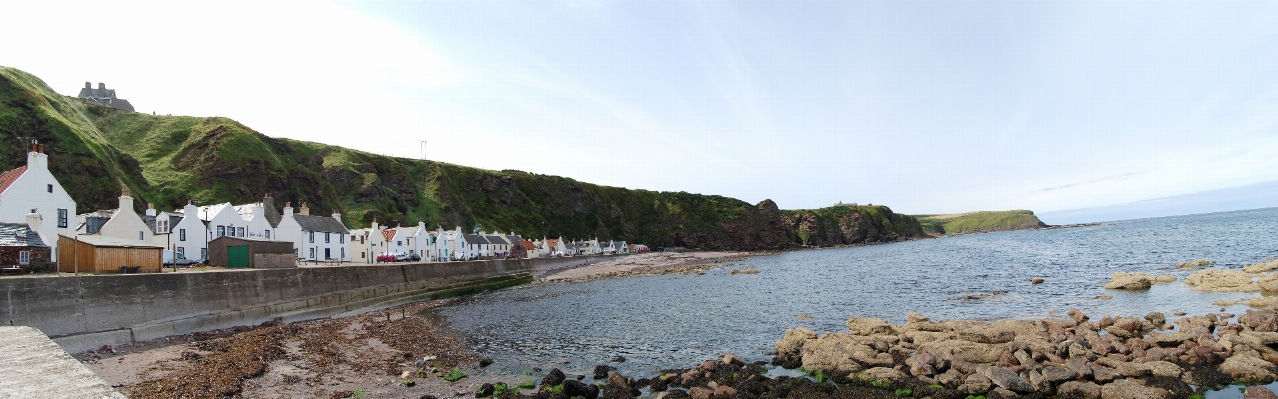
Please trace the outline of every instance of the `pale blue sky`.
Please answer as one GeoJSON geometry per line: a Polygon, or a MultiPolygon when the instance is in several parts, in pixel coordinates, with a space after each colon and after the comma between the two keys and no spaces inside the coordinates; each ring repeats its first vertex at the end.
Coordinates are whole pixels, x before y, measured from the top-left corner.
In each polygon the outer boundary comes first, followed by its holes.
{"type": "Polygon", "coordinates": [[[1278,23],[1278,2],[1225,1],[482,1],[171,3],[90,2],[2,2],[10,17],[0,28],[0,47],[0,64],[34,72],[61,93],[75,94],[85,81],[106,82],[141,111],[234,118],[268,135],[323,142],[392,155],[419,157],[418,140],[427,140],[430,159],[492,169],[517,169],[622,187],[720,194],[754,202],[771,197],[783,208],[813,208],[841,201],[891,205],[897,212],[934,213],[1020,208],[1047,211],[1108,205],[1278,179],[1278,23]]]}

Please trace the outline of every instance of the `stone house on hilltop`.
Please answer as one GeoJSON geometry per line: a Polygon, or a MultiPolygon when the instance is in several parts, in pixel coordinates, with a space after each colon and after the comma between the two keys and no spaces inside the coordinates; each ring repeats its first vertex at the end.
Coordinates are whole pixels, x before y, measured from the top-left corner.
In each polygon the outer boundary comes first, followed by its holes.
{"type": "Polygon", "coordinates": [[[104,82],[99,84],[97,89],[92,88],[91,82],[86,82],[84,87],[80,92],[77,97],[83,100],[85,103],[109,107],[132,112],[136,110],[127,100],[118,98],[114,89],[106,89],[104,82]]]}

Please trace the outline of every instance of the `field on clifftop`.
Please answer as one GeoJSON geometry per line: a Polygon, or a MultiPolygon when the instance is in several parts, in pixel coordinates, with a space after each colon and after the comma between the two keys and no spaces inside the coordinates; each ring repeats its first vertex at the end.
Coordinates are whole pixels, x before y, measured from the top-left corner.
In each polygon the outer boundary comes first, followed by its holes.
{"type": "Polygon", "coordinates": [[[88,105],[75,98],[58,94],[37,77],[13,68],[0,67],[0,133],[11,145],[0,146],[0,171],[25,164],[23,137],[35,138],[47,146],[52,172],[78,203],[79,212],[115,208],[121,187],[130,188],[139,211],[151,203],[158,209],[176,209],[193,197],[199,204],[255,202],[269,192],[278,204],[307,202],[315,215],[339,212],[351,227],[366,227],[375,218],[384,225],[414,225],[423,220],[428,226],[498,229],[532,237],[545,237],[617,239],[662,246],[714,249],[777,250],[815,242],[842,243],[883,242],[924,236],[919,223],[884,206],[782,212],[770,199],[754,205],[734,198],[679,192],[662,192],[595,185],[566,178],[512,170],[492,171],[439,162],[384,156],[318,143],[270,137],[226,117],[156,116],[88,105]],[[835,238],[829,234],[835,230],[848,232],[835,238]]]}
{"type": "Polygon", "coordinates": [[[1011,210],[1009,211],[987,211],[942,215],[913,215],[920,223],[926,233],[932,235],[958,234],[982,232],[1013,230],[1032,228],[1047,227],[1031,210],[1011,210]]]}

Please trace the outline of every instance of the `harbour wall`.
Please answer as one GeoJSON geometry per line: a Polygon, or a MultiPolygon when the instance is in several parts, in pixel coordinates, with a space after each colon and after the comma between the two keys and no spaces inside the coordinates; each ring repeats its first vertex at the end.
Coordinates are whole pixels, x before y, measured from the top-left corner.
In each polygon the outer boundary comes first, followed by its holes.
{"type": "Polygon", "coordinates": [[[356,314],[429,298],[431,293],[494,280],[534,274],[548,270],[582,265],[594,262],[594,257],[576,257],[403,264],[232,270],[205,272],[12,278],[0,279],[0,315],[8,326],[32,326],[45,333],[71,354],[91,350],[104,345],[118,345],[193,332],[273,322],[282,323],[356,314]]]}

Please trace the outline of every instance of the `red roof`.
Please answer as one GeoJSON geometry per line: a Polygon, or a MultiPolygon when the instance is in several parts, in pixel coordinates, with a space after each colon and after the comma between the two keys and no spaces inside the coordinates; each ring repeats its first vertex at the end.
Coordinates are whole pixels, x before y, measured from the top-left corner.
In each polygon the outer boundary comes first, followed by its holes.
{"type": "Polygon", "coordinates": [[[0,193],[2,193],[27,170],[27,165],[7,171],[0,175],[0,193]]]}
{"type": "Polygon", "coordinates": [[[381,231],[382,236],[384,237],[385,241],[389,241],[393,239],[395,236],[397,232],[396,230],[392,228],[388,228],[381,231]]]}

